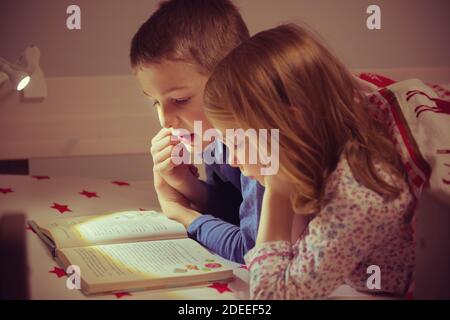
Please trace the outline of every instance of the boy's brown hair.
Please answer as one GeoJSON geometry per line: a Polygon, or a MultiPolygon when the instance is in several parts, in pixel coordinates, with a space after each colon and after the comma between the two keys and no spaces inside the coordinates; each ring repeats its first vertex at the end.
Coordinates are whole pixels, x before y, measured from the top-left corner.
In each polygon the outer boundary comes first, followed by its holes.
{"type": "Polygon", "coordinates": [[[131,68],[136,69],[148,63],[157,63],[164,59],[181,60],[194,63],[201,67],[201,72],[211,73],[216,64],[231,50],[249,37],[249,32],[238,10],[230,0],[168,0],[160,3],[159,7],[139,29],[132,39],[130,53],[131,68]]]}

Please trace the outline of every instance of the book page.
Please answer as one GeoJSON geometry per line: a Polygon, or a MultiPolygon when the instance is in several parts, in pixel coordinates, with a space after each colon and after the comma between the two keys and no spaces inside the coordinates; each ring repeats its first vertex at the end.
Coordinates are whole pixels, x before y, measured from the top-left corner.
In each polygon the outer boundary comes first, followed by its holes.
{"type": "Polygon", "coordinates": [[[195,276],[227,271],[232,272],[230,267],[222,262],[195,241],[189,238],[172,240],[152,241],[83,247],[62,249],[61,252],[68,263],[79,266],[81,271],[81,278],[90,285],[133,282],[145,280],[195,276]]]}
{"type": "Polygon", "coordinates": [[[154,211],[124,211],[103,215],[74,217],[57,219],[39,225],[45,233],[49,233],[58,248],[76,247],[80,246],[141,241],[150,240],[172,239],[187,237],[186,231],[183,225],[173,220],[171,220],[162,214],[154,211]]]}

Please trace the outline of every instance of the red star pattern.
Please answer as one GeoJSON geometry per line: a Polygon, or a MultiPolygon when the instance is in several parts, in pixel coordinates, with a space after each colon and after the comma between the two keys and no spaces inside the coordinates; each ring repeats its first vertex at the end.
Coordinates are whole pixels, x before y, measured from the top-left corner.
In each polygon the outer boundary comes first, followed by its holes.
{"type": "Polygon", "coordinates": [[[215,289],[220,293],[228,292],[232,292],[233,291],[229,288],[228,283],[223,283],[215,282],[210,285],[207,287],[215,289]]]}
{"type": "Polygon", "coordinates": [[[78,193],[81,195],[83,195],[87,197],[87,198],[91,198],[94,197],[99,198],[99,197],[96,192],[90,192],[83,189],[81,192],[78,193]]]}
{"type": "Polygon", "coordinates": [[[49,176],[39,176],[35,175],[37,176],[32,176],[32,178],[39,180],[51,179],[50,178],[49,176]]]}
{"type": "Polygon", "coordinates": [[[119,299],[123,297],[124,296],[131,296],[132,294],[128,292],[116,292],[118,293],[114,293],[115,296],[117,296],[115,297],[119,299]]]}
{"type": "Polygon", "coordinates": [[[13,193],[14,191],[10,188],[0,188],[0,193],[6,194],[9,193],[13,193]]]}
{"type": "Polygon", "coordinates": [[[54,202],[53,205],[54,206],[49,207],[57,210],[62,214],[65,212],[72,212],[67,205],[62,205],[54,202]]]}
{"type": "Polygon", "coordinates": [[[121,181],[113,181],[110,183],[116,184],[118,186],[129,186],[131,185],[127,182],[121,181]]]}
{"type": "Polygon", "coordinates": [[[53,273],[59,278],[63,277],[67,275],[65,271],[63,271],[65,270],[56,266],[54,266],[52,271],[51,269],[49,272],[49,273],[53,273]]]}

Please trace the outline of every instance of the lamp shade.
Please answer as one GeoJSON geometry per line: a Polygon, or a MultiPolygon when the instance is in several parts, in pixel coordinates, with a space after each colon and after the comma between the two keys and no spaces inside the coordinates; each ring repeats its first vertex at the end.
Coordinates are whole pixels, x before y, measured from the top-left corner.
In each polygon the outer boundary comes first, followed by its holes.
{"type": "Polygon", "coordinates": [[[0,62],[0,70],[1,70],[7,74],[13,86],[17,91],[21,91],[22,90],[27,86],[30,81],[30,77],[25,71],[19,70],[15,70],[13,69],[5,63],[1,63],[1,60],[0,62]]]}
{"type": "Polygon", "coordinates": [[[30,76],[26,73],[22,71],[17,71],[16,73],[15,71],[13,78],[10,78],[10,80],[13,84],[17,91],[21,91],[22,90],[27,86],[30,81],[30,76]]]}

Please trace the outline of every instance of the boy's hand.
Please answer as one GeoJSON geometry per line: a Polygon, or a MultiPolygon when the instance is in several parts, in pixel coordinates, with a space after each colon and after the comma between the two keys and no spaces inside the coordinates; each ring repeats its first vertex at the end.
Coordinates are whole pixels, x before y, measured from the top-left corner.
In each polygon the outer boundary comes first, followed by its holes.
{"type": "MultiPolygon", "coordinates": [[[[151,152],[154,164],[153,170],[154,174],[155,188],[157,192],[164,194],[165,192],[159,189],[165,185],[157,181],[161,180],[166,183],[186,199],[190,203],[186,206],[189,208],[194,208],[200,211],[204,210],[207,206],[207,190],[205,186],[199,179],[198,169],[193,165],[187,164],[175,165],[172,160],[171,154],[174,146],[181,142],[172,140],[172,133],[170,129],[162,128],[159,132],[152,140],[151,152]]],[[[186,149],[182,152],[188,152],[186,149]]]]}
{"type": "MultiPolygon", "coordinates": [[[[181,186],[194,178],[197,179],[199,176],[197,168],[195,166],[187,164],[176,165],[172,162],[171,155],[173,147],[181,142],[177,141],[172,141],[172,133],[170,129],[162,128],[152,140],[151,144],[151,153],[154,164],[153,170],[157,173],[171,186],[176,189],[180,189],[181,186]]],[[[187,153],[187,150],[183,151],[187,153]]]]}
{"type": "Polygon", "coordinates": [[[173,188],[156,172],[154,172],[154,183],[160,205],[163,213],[169,218],[177,221],[183,224],[187,228],[192,222],[196,218],[201,215],[196,211],[192,209],[189,202],[183,195],[173,188]]]}

